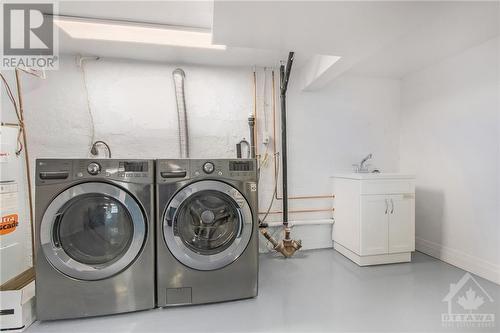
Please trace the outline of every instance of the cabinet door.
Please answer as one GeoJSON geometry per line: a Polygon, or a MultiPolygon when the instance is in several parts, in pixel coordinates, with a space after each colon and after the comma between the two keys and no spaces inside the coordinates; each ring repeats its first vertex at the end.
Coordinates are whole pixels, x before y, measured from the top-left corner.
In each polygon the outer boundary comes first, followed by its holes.
{"type": "Polygon", "coordinates": [[[389,197],[389,204],[390,208],[389,213],[389,253],[394,253],[414,251],[415,249],[415,202],[414,195],[393,195],[389,197]]]}
{"type": "Polygon", "coordinates": [[[361,223],[361,251],[360,255],[367,255],[388,254],[388,222],[389,210],[387,196],[381,195],[368,195],[366,196],[362,196],[361,223]]]}

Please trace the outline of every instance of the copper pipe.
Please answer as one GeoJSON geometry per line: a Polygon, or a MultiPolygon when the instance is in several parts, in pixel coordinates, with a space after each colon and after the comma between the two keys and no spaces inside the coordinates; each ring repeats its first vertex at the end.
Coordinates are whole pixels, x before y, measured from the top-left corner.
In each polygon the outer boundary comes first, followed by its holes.
{"type": "Polygon", "coordinates": [[[30,159],[28,151],[27,137],[26,130],[24,124],[24,114],[22,92],[21,82],[20,75],[21,71],[16,67],[15,72],[16,84],[17,88],[19,111],[19,118],[20,127],[22,132],[24,147],[26,172],[29,202],[31,233],[32,257],[33,262],[35,259],[35,252],[34,233],[35,235],[33,216],[34,216],[33,209],[33,202],[31,182],[30,159]]]}
{"type": "Polygon", "coordinates": [[[331,199],[335,198],[335,195],[331,194],[332,195],[321,195],[303,196],[299,196],[289,197],[289,199],[297,199],[295,200],[301,199],[299,200],[306,199],[319,199],[323,198],[327,199],[331,199]]]}
{"type": "Polygon", "coordinates": [[[260,162],[260,155],[258,155],[258,144],[257,119],[257,84],[256,75],[256,71],[254,68],[253,75],[253,111],[254,125],[252,129],[253,131],[253,142],[250,142],[251,146],[253,145],[254,150],[256,158],[257,156],[260,162]]]}
{"type": "MultiPolygon", "coordinates": [[[[336,209],[332,208],[322,208],[318,209],[311,209],[293,210],[289,210],[290,213],[302,213],[321,212],[332,212],[336,209]]],[[[280,214],[283,212],[280,210],[276,211],[270,211],[269,214],[280,214]]],[[[259,212],[259,214],[265,214],[268,212],[259,212]]]]}

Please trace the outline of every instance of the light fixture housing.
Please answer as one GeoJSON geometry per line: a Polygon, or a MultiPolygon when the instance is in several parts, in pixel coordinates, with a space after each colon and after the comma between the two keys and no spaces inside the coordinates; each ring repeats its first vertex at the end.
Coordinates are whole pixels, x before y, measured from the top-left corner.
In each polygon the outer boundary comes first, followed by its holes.
{"type": "Polygon", "coordinates": [[[210,49],[219,50],[226,50],[226,45],[216,45],[212,44],[212,34],[210,30],[206,29],[164,25],[158,24],[140,23],[125,21],[84,18],[64,16],[54,16],[53,20],[55,25],[65,32],[71,37],[77,39],[111,41],[148,44],[210,49]]]}

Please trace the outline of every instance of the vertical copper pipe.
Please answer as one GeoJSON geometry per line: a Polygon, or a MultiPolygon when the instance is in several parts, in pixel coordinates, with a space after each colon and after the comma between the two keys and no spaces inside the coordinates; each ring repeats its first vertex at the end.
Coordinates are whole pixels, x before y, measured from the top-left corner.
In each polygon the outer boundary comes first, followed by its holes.
{"type": "MultiPolygon", "coordinates": [[[[253,114],[252,112],[253,118],[253,126],[250,127],[251,133],[250,147],[251,153],[251,157],[254,158],[258,156],[257,139],[257,84],[256,71],[254,68],[253,75],[253,114]]],[[[249,124],[251,122],[249,117],[249,124]]]]}
{"type": "MultiPolygon", "coordinates": [[[[276,133],[276,91],[275,72],[273,69],[272,74],[272,102],[273,124],[273,146],[274,160],[273,158],[274,169],[275,181],[277,181],[277,165],[276,161],[277,155],[276,157],[277,152],[276,133]]],[[[277,192],[276,190],[275,197],[276,199],[277,197],[277,192]]]]}
{"type": "Polygon", "coordinates": [[[24,146],[27,183],[29,199],[29,208],[30,216],[31,234],[32,256],[33,263],[34,265],[35,255],[35,246],[34,237],[35,231],[33,217],[34,217],[33,208],[33,202],[31,182],[30,159],[28,151],[27,136],[24,121],[24,113],[21,81],[20,74],[20,70],[16,68],[15,71],[16,84],[17,88],[20,121],[20,125],[22,132],[24,146]]]}

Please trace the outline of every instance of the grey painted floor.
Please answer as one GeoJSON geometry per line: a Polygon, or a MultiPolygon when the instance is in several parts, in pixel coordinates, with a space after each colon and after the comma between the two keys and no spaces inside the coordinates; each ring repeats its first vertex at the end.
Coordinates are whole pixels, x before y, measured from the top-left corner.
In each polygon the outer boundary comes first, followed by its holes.
{"type": "MultiPolygon", "coordinates": [[[[29,333],[42,332],[189,332],[277,332],[283,331],[304,332],[335,331],[445,331],[452,332],[458,329],[442,327],[441,314],[448,311],[447,304],[441,301],[448,294],[450,283],[455,283],[463,277],[464,271],[420,253],[415,254],[412,263],[359,267],[333,250],[302,251],[294,258],[285,260],[271,254],[261,255],[259,296],[254,299],[215,304],[143,311],[135,313],[85,319],[37,323],[28,329],[29,333]]],[[[495,313],[496,327],[459,329],[474,332],[499,331],[500,309],[497,302],[492,304],[487,299],[477,312],[484,313],[495,313]]],[[[480,278],[475,278],[493,300],[500,302],[500,286],[480,278]]]]}

